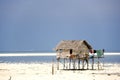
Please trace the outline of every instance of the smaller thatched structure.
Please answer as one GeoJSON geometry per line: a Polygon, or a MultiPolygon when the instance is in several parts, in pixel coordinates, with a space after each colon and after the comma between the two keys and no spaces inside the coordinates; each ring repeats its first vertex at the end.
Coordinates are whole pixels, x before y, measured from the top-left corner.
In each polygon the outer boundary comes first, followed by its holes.
{"type": "Polygon", "coordinates": [[[76,55],[77,57],[78,58],[85,57],[86,54],[89,54],[89,50],[92,49],[91,45],[89,45],[87,41],[83,40],[62,40],[56,47],[55,49],[57,53],[57,58],[66,58],[71,56],[72,55],[76,55]]]}

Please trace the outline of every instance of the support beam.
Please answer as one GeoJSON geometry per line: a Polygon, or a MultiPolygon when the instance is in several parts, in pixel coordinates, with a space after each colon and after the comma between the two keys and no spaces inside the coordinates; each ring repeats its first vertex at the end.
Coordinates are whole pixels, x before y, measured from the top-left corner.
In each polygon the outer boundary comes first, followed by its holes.
{"type": "Polygon", "coordinates": [[[89,59],[86,59],[87,67],[88,70],[89,68],[88,69],[89,66],[89,59]]]}
{"type": "Polygon", "coordinates": [[[94,54],[92,57],[92,71],[94,68],[94,54]]]}
{"type": "Polygon", "coordinates": [[[82,69],[84,69],[84,58],[82,61],[82,69]]]}
{"type": "Polygon", "coordinates": [[[69,58],[69,69],[71,69],[71,58],[69,58]]]}
{"type": "Polygon", "coordinates": [[[80,59],[78,59],[78,69],[80,69],[80,59]]]}
{"type": "Polygon", "coordinates": [[[60,59],[57,59],[57,70],[59,70],[59,63],[60,59]]]}
{"type": "Polygon", "coordinates": [[[65,59],[64,57],[63,69],[65,69],[65,59]]]}
{"type": "Polygon", "coordinates": [[[98,71],[99,69],[100,63],[99,60],[99,56],[98,58],[98,71]]]}
{"type": "Polygon", "coordinates": [[[54,75],[54,60],[53,58],[52,65],[52,75],[54,75]]]}
{"type": "Polygon", "coordinates": [[[73,69],[75,69],[75,59],[73,59],[73,69]]]}

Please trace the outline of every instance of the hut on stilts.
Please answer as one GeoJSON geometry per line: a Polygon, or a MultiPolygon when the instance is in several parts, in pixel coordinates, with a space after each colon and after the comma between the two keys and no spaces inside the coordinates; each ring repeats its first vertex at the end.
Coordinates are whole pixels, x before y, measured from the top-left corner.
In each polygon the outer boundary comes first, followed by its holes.
{"type": "Polygon", "coordinates": [[[84,61],[86,61],[87,65],[87,70],[89,65],[89,62],[88,64],[89,58],[89,52],[92,48],[90,44],[87,44],[89,43],[85,40],[62,40],[56,47],[55,49],[57,54],[57,69],[59,69],[59,65],[60,59],[63,59],[63,69],[80,69],[80,63],[82,60],[82,69],[84,69],[84,64],[85,66],[84,61]]]}
{"type": "MultiPolygon", "coordinates": [[[[94,69],[94,59],[97,58],[97,62],[98,70],[100,69],[100,58],[104,58],[104,51],[106,50],[103,49],[99,49],[101,50],[90,50],[90,53],[93,55],[89,58],[92,59],[92,69],[94,69]]],[[[103,62],[103,66],[104,68],[104,64],[103,62]]]]}
{"type": "Polygon", "coordinates": [[[80,69],[80,64],[82,61],[82,69],[84,69],[85,65],[84,61],[85,63],[86,61],[87,66],[87,70],[89,66],[89,59],[92,59],[92,69],[94,69],[94,58],[97,58],[98,60],[98,68],[99,70],[100,63],[99,59],[104,57],[104,50],[93,50],[90,44],[87,44],[89,43],[85,40],[62,40],[55,48],[57,55],[56,54],[57,60],[57,68],[59,71],[59,64],[61,59],[63,62],[63,69],[80,69]],[[89,53],[94,54],[91,56],[89,54],[89,53]],[[97,56],[93,55],[96,53],[97,53],[97,56]]]}

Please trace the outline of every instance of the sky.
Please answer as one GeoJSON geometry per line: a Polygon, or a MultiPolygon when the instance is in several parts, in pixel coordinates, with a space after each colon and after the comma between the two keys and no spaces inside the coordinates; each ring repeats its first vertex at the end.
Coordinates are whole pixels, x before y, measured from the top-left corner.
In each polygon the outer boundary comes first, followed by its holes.
{"type": "Polygon", "coordinates": [[[0,51],[4,51],[8,52],[13,51],[33,51],[48,52],[52,52],[56,45],[62,40],[86,40],[93,48],[94,49],[105,49],[106,52],[120,52],[120,4],[120,0],[0,0],[0,51]]]}

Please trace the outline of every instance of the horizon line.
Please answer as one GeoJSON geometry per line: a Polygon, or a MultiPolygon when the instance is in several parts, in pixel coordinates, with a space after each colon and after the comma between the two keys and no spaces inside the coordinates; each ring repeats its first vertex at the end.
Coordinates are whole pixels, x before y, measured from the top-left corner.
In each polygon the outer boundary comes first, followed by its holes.
{"type": "MultiPolygon", "coordinates": [[[[16,54],[10,53],[4,54],[0,54],[0,57],[4,56],[2,57],[7,56],[5,57],[10,56],[56,56],[56,55],[55,51],[54,53],[32,53],[34,54],[28,53],[22,53],[16,54]]],[[[120,55],[120,53],[104,53],[104,55],[120,55]]]]}

